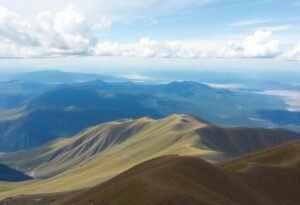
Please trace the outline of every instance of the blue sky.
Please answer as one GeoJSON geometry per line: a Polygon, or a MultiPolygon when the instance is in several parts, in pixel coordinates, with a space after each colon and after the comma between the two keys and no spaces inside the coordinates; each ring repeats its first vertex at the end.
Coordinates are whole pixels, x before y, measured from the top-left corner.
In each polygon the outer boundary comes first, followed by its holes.
{"type": "Polygon", "coordinates": [[[273,0],[255,0],[251,1],[227,0],[130,0],[126,1],[118,0],[91,0],[87,1],[79,0],[53,0],[49,1],[27,0],[26,2],[19,0],[0,0],[0,70],[29,69],[55,69],[93,71],[109,69],[161,69],[165,68],[174,69],[290,69],[297,70],[300,65],[300,0],[285,1],[273,0]]]}

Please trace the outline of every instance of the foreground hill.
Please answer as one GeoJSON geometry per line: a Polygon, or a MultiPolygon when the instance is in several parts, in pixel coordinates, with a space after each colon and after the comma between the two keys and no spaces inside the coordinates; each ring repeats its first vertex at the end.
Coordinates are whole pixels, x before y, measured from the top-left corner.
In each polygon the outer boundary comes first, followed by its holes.
{"type": "MultiPolygon", "coordinates": [[[[229,162],[222,167],[215,167],[205,162],[198,158],[190,157],[168,156],[157,158],[143,163],[100,185],[61,203],[65,205],[70,204],[76,205],[95,204],[118,205],[122,204],[141,205],[157,205],[161,204],[178,205],[184,204],[195,205],[231,204],[232,205],[263,205],[267,204],[278,205],[294,205],[299,204],[300,198],[298,190],[300,183],[299,179],[300,175],[300,142],[296,142],[277,147],[269,150],[257,153],[251,155],[251,161],[256,164],[241,172],[234,172],[226,170],[234,162],[229,162]],[[278,163],[278,155],[282,154],[286,157],[280,159],[281,163],[278,163]],[[273,166],[276,161],[277,166],[273,166]]],[[[244,163],[245,158],[235,159],[234,163],[240,162],[244,163]]]]}
{"type": "Polygon", "coordinates": [[[248,154],[244,156],[233,159],[220,163],[219,162],[219,166],[228,170],[242,171],[248,169],[253,166],[261,164],[271,166],[288,166],[293,164],[297,164],[300,160],[300,141],[292,141],[292,142],[272,147],[269,149],[264,149],[264,150],[253,153],[248,154]]]}
{"type": "Polygon", "coordinates": [[[24,184],[5,184],[5,191],[0,194],[0,198],[22,194],[32,194],[62,192],[86,188],[94,186],[109,179],[140,163],[157,157],[176,154],[184,156],[196,156],[213,163],[217,162],[278,144],[293,140],[300,139],[300,134],[286,130],[278,129],[271,130],[267,129],[241,128],[222,128],[190,115],[171,115],[171,116],[158,120],[147,118],[142,118],[138,120],[121,120],[103,124],[86,130],[72,138],[59,140],[44,146],[32,150],[14,153],[0,155],[0,160],[9,165],[17,168],[38,179],[24,184]]]}
{"type": "Polygon", "coordinates": [[[27,180],[32,179],[32,178],[19,171],[13,169],[5,165],[1,164],[0,165],[0,181],[14,182],[23,181],[27,180]]]}

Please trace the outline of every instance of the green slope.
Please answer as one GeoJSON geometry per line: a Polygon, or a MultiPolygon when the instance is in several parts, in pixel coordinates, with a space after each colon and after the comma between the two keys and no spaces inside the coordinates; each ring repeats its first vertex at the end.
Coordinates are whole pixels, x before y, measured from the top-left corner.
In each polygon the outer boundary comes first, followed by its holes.
{"type": "Polygon", "coordinates": [[[0,155],[0,161],[16,167],[38,178],[52,177],[45,179],[38,179],[29,183],[13,184],[1,184],[3,192],[0,194],[0,198],[22,194],[50,193],[74,190],[94,186],[105,181],[139,163],[156,157],[173,154],[177,154],[187,156],[197,156],[211,162],[217,162],[222,160],[281,143],[300,138],[300,134],[285,130],[252,129],[246,128],[234,128],[227,129],[219,127],[189,115],[172,115],[168,117],[160,120],[145,118],[137,120],[125,120],[106,123],[86,130],[72,138],[59,140],[39,148],[28,151],[0,155]]]}

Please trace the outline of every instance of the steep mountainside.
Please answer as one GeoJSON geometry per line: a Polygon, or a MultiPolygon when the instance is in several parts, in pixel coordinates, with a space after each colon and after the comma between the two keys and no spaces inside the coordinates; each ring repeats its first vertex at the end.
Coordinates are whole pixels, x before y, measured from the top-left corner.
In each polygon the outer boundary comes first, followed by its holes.
{"type": "Polygon", "coordinates": [[[124,120],[107,123],[86,130],[74,137],[69,139],[58,140],[42,147],[27,151],[0,155],[0,160],[9,165],[17,168],[37,178],[48,178],[43,180],[34,181],[23,186],[15,187],[11,187],[7,184],[6,192],[0,193],[0,197],[11,196],[27,193],[33,194],[75,190],[84,188],[94,186],[142,162],[156,157],[173,154],[196,156],[200,157],[211,162],[216,162],[277,144],[293,140],[300,139],[300,134],[285,130],[252,129],[248,128],[232,128],[228,129],[219,127],[189,115],[173,115],[166,118],[159,120],[144,118],[137,120],[124,120]]]}

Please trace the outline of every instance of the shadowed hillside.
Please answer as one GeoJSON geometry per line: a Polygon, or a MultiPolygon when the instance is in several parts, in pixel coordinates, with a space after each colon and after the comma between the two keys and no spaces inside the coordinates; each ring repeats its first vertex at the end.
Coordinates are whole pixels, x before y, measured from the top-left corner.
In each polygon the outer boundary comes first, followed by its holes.
{"type": "Polygon", "coordinates": [[[299,178],[300,168],[300,140],[268,149],[226,162],[214,166],[198,158],[192,157],[181,157],[176,155],[159,157],[140,164],[111,179],[93,188],[75,193],[66,193],[22,196],[8,198],[0,203],[2,205],[24,205],[24,203],[32,205],[38,204],[51,205],[103,205],[118,205],[122,204],[139,205],[158,205],[162,204],[175,205],[180,205],[184,204],[193,205],[219,205],[223,204],[238,205],[264,205],[268,204],[277,205],[295,205],[299,204],[300,198],[298,191],[300,184],[299,178]],[[232,165],[247,163],[251,165],[241,171],[236,171],[236,169],[232,169],[232,165]],[[277,160],[280,155],[286,156],[277,160]]]}
{"type": "MultiPolygon", "coordinates": [[[[299,179],[300,175],[300,155],[295,155],[285,158],[289,163],[279,166],[273,166],[264,164],[260,164],[258,160],[256,165],[242,172],[233,172],[223,168],[218,168],[205,162],[200,159],[191,157],[167,156],[154,159],[141,164],[106,182],[71,199],[61,203],[65,205],[69,204],[80,205],[96,204],[117,205],[123,204],[140,205],[157,205],[161,204],[178,205],[184,204],[195,205],[217,205],[221,204],[240,205],[264,205],[268,204],[277,205],[294,205],[299,204],[300,198],[298,190],[300,183],[299,179]]],[[[299,142],[295,144],[290,144],[261,153],[253,154],[252,157],[258,159],[267,152],[271,152],[268,157],[268,161],[276,161],[278,153],[289,155],[290,149],[300,151],[299,142]]],[[[236,161],[245,161],[242,157],[236,161]]]]}
{"type": "Polygon", "coordinates": [[[23,181],[32,179],[32,178],[19,171],[13,169],[5,165],[1,164],[0,165],[0,181],[13,182],[23,181]]]}
{"type": "Polygon", "coordinates": [[[247,169],[250,167],[261,164],[263,165],[278,166],[286,166],[297,163],[300,161],[300,141],[292,141],[292,142],[281,145],[276,146],[269,149],[265,149],[261,151],[253,153],[227,161],[221,163],[218,165],[226,169],[231,170],[242,171],[247,169]]]}

